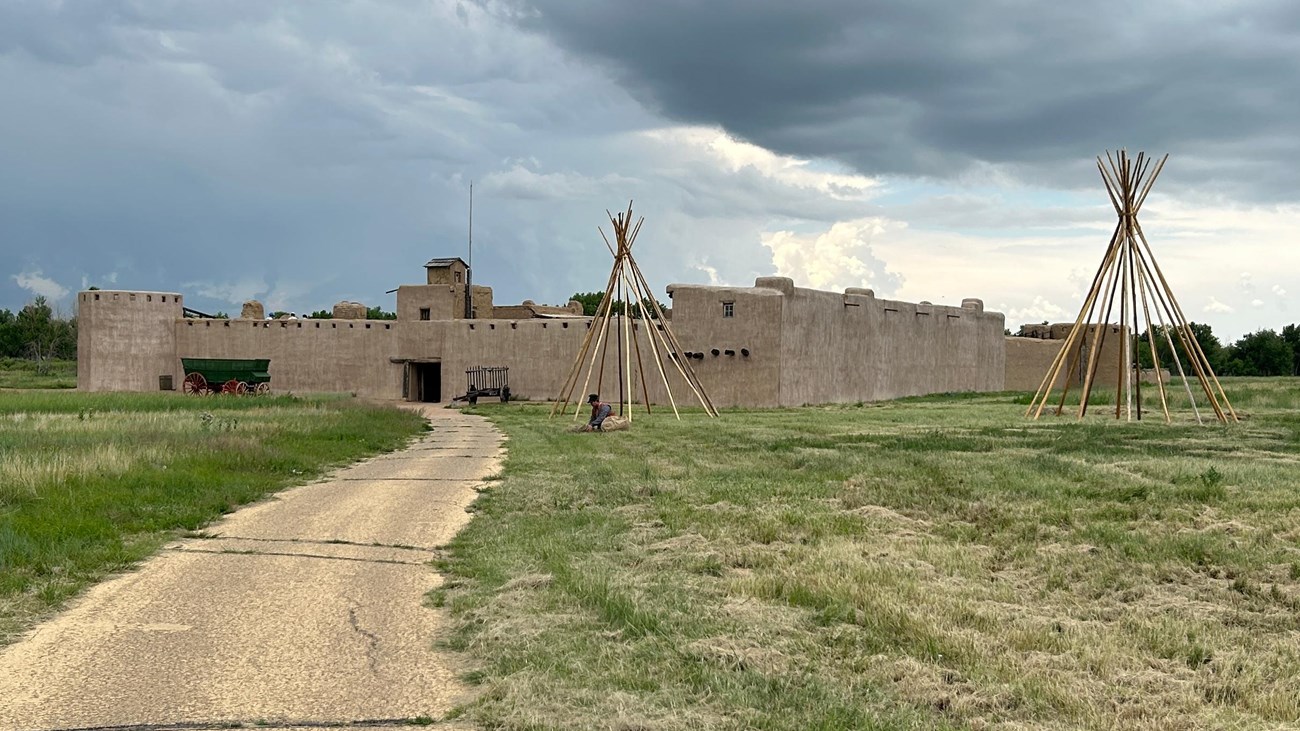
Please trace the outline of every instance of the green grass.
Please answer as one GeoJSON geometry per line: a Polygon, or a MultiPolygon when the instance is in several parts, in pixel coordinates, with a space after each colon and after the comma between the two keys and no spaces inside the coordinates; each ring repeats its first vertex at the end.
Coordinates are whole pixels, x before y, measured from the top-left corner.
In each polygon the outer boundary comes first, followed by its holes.
{"type": "Polygon", "coordinates": [[[77,364],[75,360],[60,360],[50,361],[45,364],[43,373],[36,362],[28,359],[0,358],[0,389],[71,389],[76,387],[77,375],[77,364]]]}
{"type": "Polygon", "coordinates": [[[30,391],[0,395],[0,644],[95,581],[136,564],[180,532],[197,529],[223,514],[281,488],[306,481],[333,466],[398,447],[424,427],[415,413],[365,405],[339,398],[300,399],[291,397],[195,398],[171,394],[89,394],[30,391]]]}
{"type": "Polygon", "coordinates": [[[506,468],[476,502],[476,517],[450,546],[447,584],[433,595],[458,621],[451,645],[478,660],[468,678],[484,691],[459,714],[490,728],[676,728],[841,729],[1021,728],[1152,729],[1283,728],[1300,722],[1300,379],[1224,381],[1244,422],[1231,427],[1065,418],[1024,419],[1022,394],[913,399],[872,405],[724,413],[722,420],[637,416],[629,433],[571,434],[536,406],[481,407],[510,437],[506,468]]]}

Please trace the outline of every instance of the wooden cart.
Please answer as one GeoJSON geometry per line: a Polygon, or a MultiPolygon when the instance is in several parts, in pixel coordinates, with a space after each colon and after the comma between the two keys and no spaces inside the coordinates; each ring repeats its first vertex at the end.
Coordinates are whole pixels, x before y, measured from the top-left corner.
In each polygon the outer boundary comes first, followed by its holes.
{"type": "Polygon", "coordinates": [[[476,404],[479,397],[498,397],[502,403],[507,403],[511,396],[508,381],[508,367],[490,367],[481,366],[466,370],[467,382],[467,394],[455,398],[456,401],[467,401],[471,404],[476,404]]]}
{"type": "Polygon", "coordinates": [[[266,394],[270,392],[269,359],[233,359],[181,358],[184,374],[181,391],[190,395],[231,394],[266,394]]]}

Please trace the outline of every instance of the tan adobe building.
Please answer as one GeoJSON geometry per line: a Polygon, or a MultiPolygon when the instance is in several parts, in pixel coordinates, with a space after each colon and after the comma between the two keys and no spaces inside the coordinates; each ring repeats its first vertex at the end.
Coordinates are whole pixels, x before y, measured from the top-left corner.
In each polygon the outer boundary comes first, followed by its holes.
{"type": "MultiPolygon", "coordinates": [[[[509,367],[509,385],[516,398],[547,399],[556,396],[591,323],[576,301],[563,306],[493,304],[491,288],[471,284],[469,267],[458,257],[427,262],[425,283],[397,288],[397,320],[331,319],[220,319],[186,316],[182,294],[122,291],[79,292],[79,389],[90,391],[153,391],[182,381],[181,358],[270,358],[271,385],[280,392],[350,392],[371,398],[446,401],[465,392],[465,370],[482,365],[509,367]]],[[[878,299],[869,288],[830,292],[795,287],[788,277],[759,277],[753,287],[669,285],[671,325],[692,365],[717,406],[769,407],[882,400],[926,393],[1003,390],[1008,366],[1003,314],[985,311],[979,299],[967,299],[958,307],[878,299]]],[[[665,386],[650,362],[649,328],[657,322],[633,320],[634,342],[647,364],[645,389],[653,403],[667,403],[665,386]]],[[[610,357],[604,373],[592,377],[608,391],[616,381],[616,358],[610,357]]],[[[690,393],[684,383],[671,382],[674,394],[690,393]]]]}

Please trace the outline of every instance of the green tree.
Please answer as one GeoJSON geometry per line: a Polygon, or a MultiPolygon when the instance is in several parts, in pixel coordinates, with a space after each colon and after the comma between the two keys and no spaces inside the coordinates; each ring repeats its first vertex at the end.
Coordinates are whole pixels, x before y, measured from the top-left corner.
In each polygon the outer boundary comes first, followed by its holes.
{"type": "Polygon", "coordinates": [[[53,358],[76,358],[76,321],[56,318],[52,309],[43,296],[38,296],[14,317],[13,326],[20,355],[32,358],[38,363],[38,371],[43,372],[48,368],[47,362],[53,358]]]}
{"type": "MultiPolygon", "coordinates": [[[[569,298],[580,302],[583,306],[584,315],[593,316],[598,312],[604,296],[604,292],[588,292],[584,293],[576,293],[569,298]]],[[[640,303],[634,303],[631,307],[631,317],[638,319],[642,319],[642,310],[652,319],[656,318],[654,305],[650,299],[646,298],[640,303]]],[[[622,315],[624,310],[624,302],[616,301],[611,306],[611,315],[622,315]]],[[[666,311],[668,306],[659,301],[659,307],[666,311]]]]}
{"type": "Polygon", "coordinates": [[[12,311],[5,309],[0,311],[0,357],[20,357],[22,353],[22,345],[20,335],[16,323],[16,317],[12,311]]]}
{"type": "Polygon", "coordinates": [[[1280,333],[1283,339],[1291,346],[1293,353],[1292,367],[1290,375],[1300,375],[1300,327],[1295,324],[1291,324],[1284,327],[1280,333]]]}
{"type": "Polygon", "coordinates": [[[396,320],[397,316],[396,313],[382,310],[378,305],[367,309],[366,319],[373,320],[396,320]]]}
{"type": "Polygon", "coordinates": [[[1290,375],[1293,369],[1295,354],[1291,344],[1280,335],[1271,329],[1265,329],[1244,336],[1227,349],[1227,364],[1224,370],[1227,375],[1254,376],[1267,376],[1290,375]]]}
{"type": "Polygon", "coordinates": [[[583,314],[587,316],[594,316],[597,312],[604,295],[604,292],[587,292],[585,293],[575,293],[570,298],[571,301],[577,301],[581,303],[583,307],[583,314]]]}
{"type": "Polygon", "coordinates": [[[328,310],[317,310],[308,315],[306,319],[333,319],[332,311],[328,310]]]}
{"type": "MultiPolygon", "coordinates": [[[[1177,373],[1177,367],[1169,350],[1169,340],[1172,340],[1179,359],[1185,371],[1191,374],[1192,368],[1182,341],[1175,329],[1167,325],[1162,330],[1160,326],[1153,326],[1150,332],[1140,334],[1135,345],[1138,361],[1142,368],[1152,368],[1152,361],[1149,343],[1151,335],[1155,335],[1155,344],[1162,368],[1168,369],[1173,373],[1177,373]]],[[[1188,326],[1213,370],[1220,372],[1224,366],[1224,348],[1209,324],[1191,322],[1188,326]]]]}

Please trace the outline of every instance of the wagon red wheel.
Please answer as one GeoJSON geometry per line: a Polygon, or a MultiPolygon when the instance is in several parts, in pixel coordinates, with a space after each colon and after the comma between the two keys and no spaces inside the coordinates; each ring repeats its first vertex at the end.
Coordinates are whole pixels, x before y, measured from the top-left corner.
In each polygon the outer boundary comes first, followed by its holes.
{"type": "Polygon", "coordinates": [[[221,394],[235,394],[239,393],[240,382],[234,379],[231,379],[223,384],[221,388],[221,394]]]}
{"type": "Polygon", "coordinates": [[[271,388],[269,382],[263,382],[257,384],[254,389],[254,393],[258,395],[266,395],[271,392],[271,388]]]}
{"type": "Polygon", "coordinates": [[[203,395],[208,389],[207,382],[203,375],[197,372],[193,372],[186,375],[182,383],[182,389],[183,393],[191,395],[203,395]]]}

